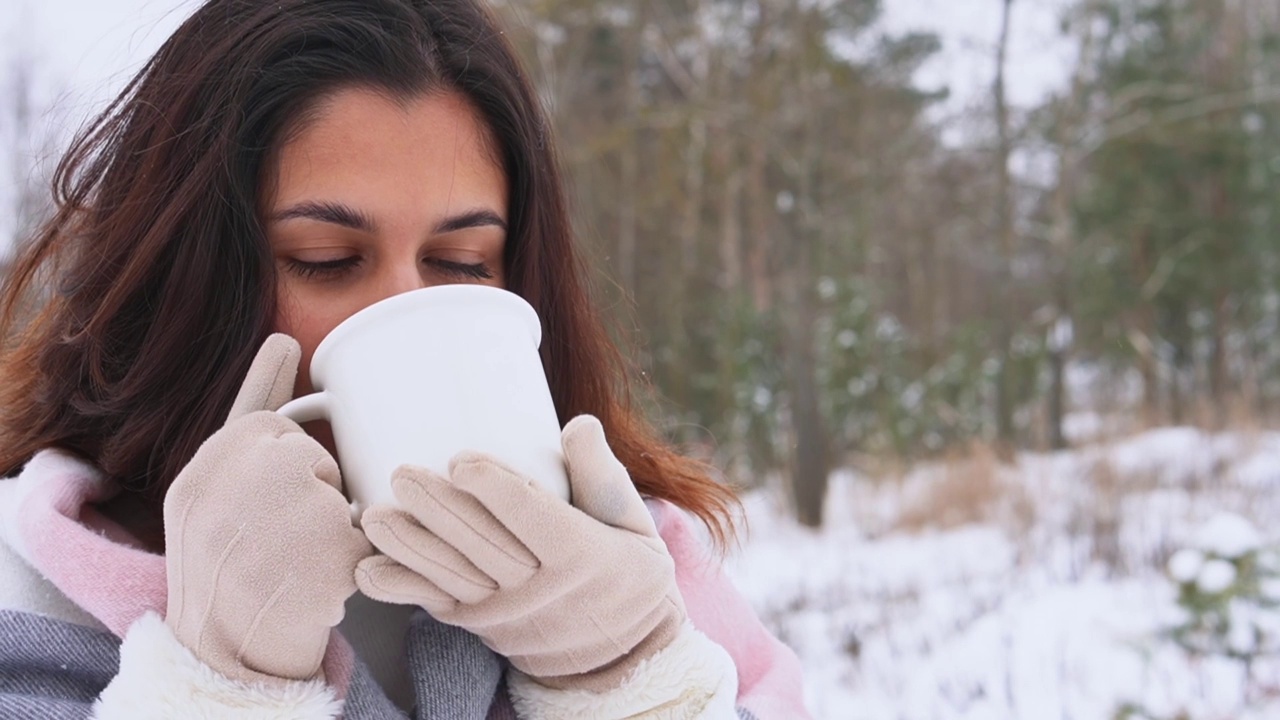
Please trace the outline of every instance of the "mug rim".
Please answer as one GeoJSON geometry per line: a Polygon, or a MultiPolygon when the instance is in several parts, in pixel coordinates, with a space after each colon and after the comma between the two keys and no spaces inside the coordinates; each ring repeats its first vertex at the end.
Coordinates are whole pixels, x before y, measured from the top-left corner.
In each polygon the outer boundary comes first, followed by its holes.
{"type": "Polygon", "coordinates": [[[451,299],[486,300],[512,308],[523,316],[536,348],[540,348],[542,336],[541,322],[535,310],[524,298],[509,290],[486,285],[448,284],[416,289],[386,298],[358,311],[337,325],[321,340],[312,356],[310,367],[314,381],[315,370],[332,351],[333,346],[340,342],[343,336],[351,333],[355,327],[401,309],[422,302],[424,297],[432,297],[434,302],[451,299]]]}

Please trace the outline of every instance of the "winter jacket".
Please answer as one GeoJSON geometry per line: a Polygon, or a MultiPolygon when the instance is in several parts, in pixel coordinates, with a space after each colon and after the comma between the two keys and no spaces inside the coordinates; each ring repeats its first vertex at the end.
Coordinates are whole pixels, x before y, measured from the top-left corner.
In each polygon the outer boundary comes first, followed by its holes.
{"type": "MultiPolygon", "coordinates": [[[[144,720],[166,718],[383,720],[407,716],[390,702],[341,634],[335,630],[323,663],[324,681],[294,682],[275,687],[243,685],[220,676],[179,644],[162,619],[166,604],[165,561],[94,510],[93,504],[111,496],[115,489],[101,473],[66,453],[42,451],[14,478],[0,480],[0,719],[144,720]]],[[[568,691],[553,695],[553,710],[544,716],[562,718],[609,718],[644,694],[647,680],[677,677],[717,694],[731,693],[736,707],[736,717],[760,720],[805,720],[800,665],[796,655],[770,635],[707,553],[691,522],[675,506],[652,500],[648,505],[676,564],[677,583],[685,599],[693,629],[653,659],[633,682],[603,695],[568,691]],[[706,671],[705,637],[726,650],[735,667],[721,662],[711,678],[706,671]]],[[[419,610],[408,631],[406,654],[416,700],[414,720],[495,720],[531,717],[517,687],[509,689],[504,680],[506,663],[467,631],[441,624],[419,610]]],[[[677,717],[659,710],[644,717],[677,717]]],[[[706,711],[694,717],[720,720],[706,711]]],[[[546,696],[536,703],[546,713],[546,696]]]]}

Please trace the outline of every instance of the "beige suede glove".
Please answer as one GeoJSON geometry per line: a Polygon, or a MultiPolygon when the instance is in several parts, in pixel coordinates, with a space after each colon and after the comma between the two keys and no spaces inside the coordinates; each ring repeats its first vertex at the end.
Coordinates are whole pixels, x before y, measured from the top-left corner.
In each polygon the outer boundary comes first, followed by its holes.
{"type": "Polygon", "coordinates": [[[676,637],[687,615],[675,581],[674,564],[625,468],[610,451],[598,419],[584,415],[570,422],[561,435],[574,504],[568,504],[485,455],[463,452],[452,461],[449,480],[422,469],[400,467],[393,479],[393,490],[402,509],[374,506],[363,515],[362,524],[369,538],[383,554],[360,562],[356,581],[365,595],[388,602],[420,605],[440,621],[470,630],[522,672],[548,687],[599,692],[620,686],[640,663],[666,647],[676,637]]]}
{"type": "Polygon", "coordinates": [[[249,682],[317,679],[332,628],[342,620],[345,601],[356,591],[353,576],[357,563],[373,551],[361,532],[352,526],[348,502],[341,493],[339,469],[334,459],[296,423],[272,411],[291,398],[301,351],[295,339],[275,334],[264,343],[247,376],[225,426],[205,442],[168,491],[164,505],[168,582],[167,623],[179,641],[203,662],[230,679],[249,682]]]}

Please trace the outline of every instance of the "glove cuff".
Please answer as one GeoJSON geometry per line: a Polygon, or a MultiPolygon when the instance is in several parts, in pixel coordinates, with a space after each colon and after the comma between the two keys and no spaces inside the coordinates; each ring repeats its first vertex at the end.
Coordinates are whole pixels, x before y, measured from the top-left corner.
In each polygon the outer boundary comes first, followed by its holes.
{"type": "Polygon", "coordinates": [[[592,690],[572,681],[573,677],[581,678],[589,686],[595,686],[598,679],[593,672],[585,676],[568,676],[556,679],[557,687],[549,687],[544,679],[535,679],[513,668],[509,670],[508,685],[518,717],[534,720],[549,718],[607,720],[618,718],[643,717],[659,708],[670,717],[708,718],[735,717],[734,705],[737,692],[737,673],[732,659],[726,651],[687,622],[678,628],[675,639],[658,652],[628,666],[630,672],[619,685],[607,690],[592,690]]]}
{"type": "MultiPolygon", "coordinates": [[[[287,656],[293,667],[281,667],[273,671],[254,668],[250,658],[239,656],[235,638],[237,633],[219,623],[221,618],[212,615],[202,618],[204,624],[182,621],[174,622],[171,617],[164,620],[173,637],[198,660],[223,677],[236,682],[255,685],[283,685],[292,683],[324,680],[322,663],[329,636],[325,634],[323,643],[307,647],[294,643],[293,652],[287,656]]],[[[277,643],[271,647],[282,647],[277,643]]]]}
{"type": "Polygon", "coordinates": [[[121,645],[120,671],[103,692],[95,705],[92,717],[96,720],[166,720],[172,718],[219,718],[225,720],[331,720],[341,717],[342,705],[334,690],[321,681],[260,683],[241,682],[228,678],[200,660],[178,640],[167,625],[155,613],[147,613],[131,627],[121,645]]]}

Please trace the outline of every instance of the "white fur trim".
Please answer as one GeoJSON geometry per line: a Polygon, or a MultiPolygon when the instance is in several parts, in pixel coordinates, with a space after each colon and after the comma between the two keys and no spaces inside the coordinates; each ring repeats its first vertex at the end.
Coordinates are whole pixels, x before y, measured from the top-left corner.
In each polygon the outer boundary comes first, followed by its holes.
{"type": "Polygon", "coordinates": [[[735,705],[737,690],[737,669],[727,652],[687,622],[671,645],[640,665],[622,687],[603,693],[594,693],[578,690],[555,690],[541,685],[531,678],[512,669],[509,674],[509,687],[517,714],[523,720],[541,720],[545,718],[595,720],[738,720],[735,705]]]}
{"type": "Polygon", "coordinates": [[[120,671],[103,692],[94,707],[92,720],[168,720],[175,718],[194,720],[332,720],[341,717],[342,705],[331,688],[321,681],[283,683],[279,686],[251,685],[230,680],[198,660],[187,648],[181,645],[161,618],[154,613],[147,613],[131,627],[121,646],[120,671]]]}

